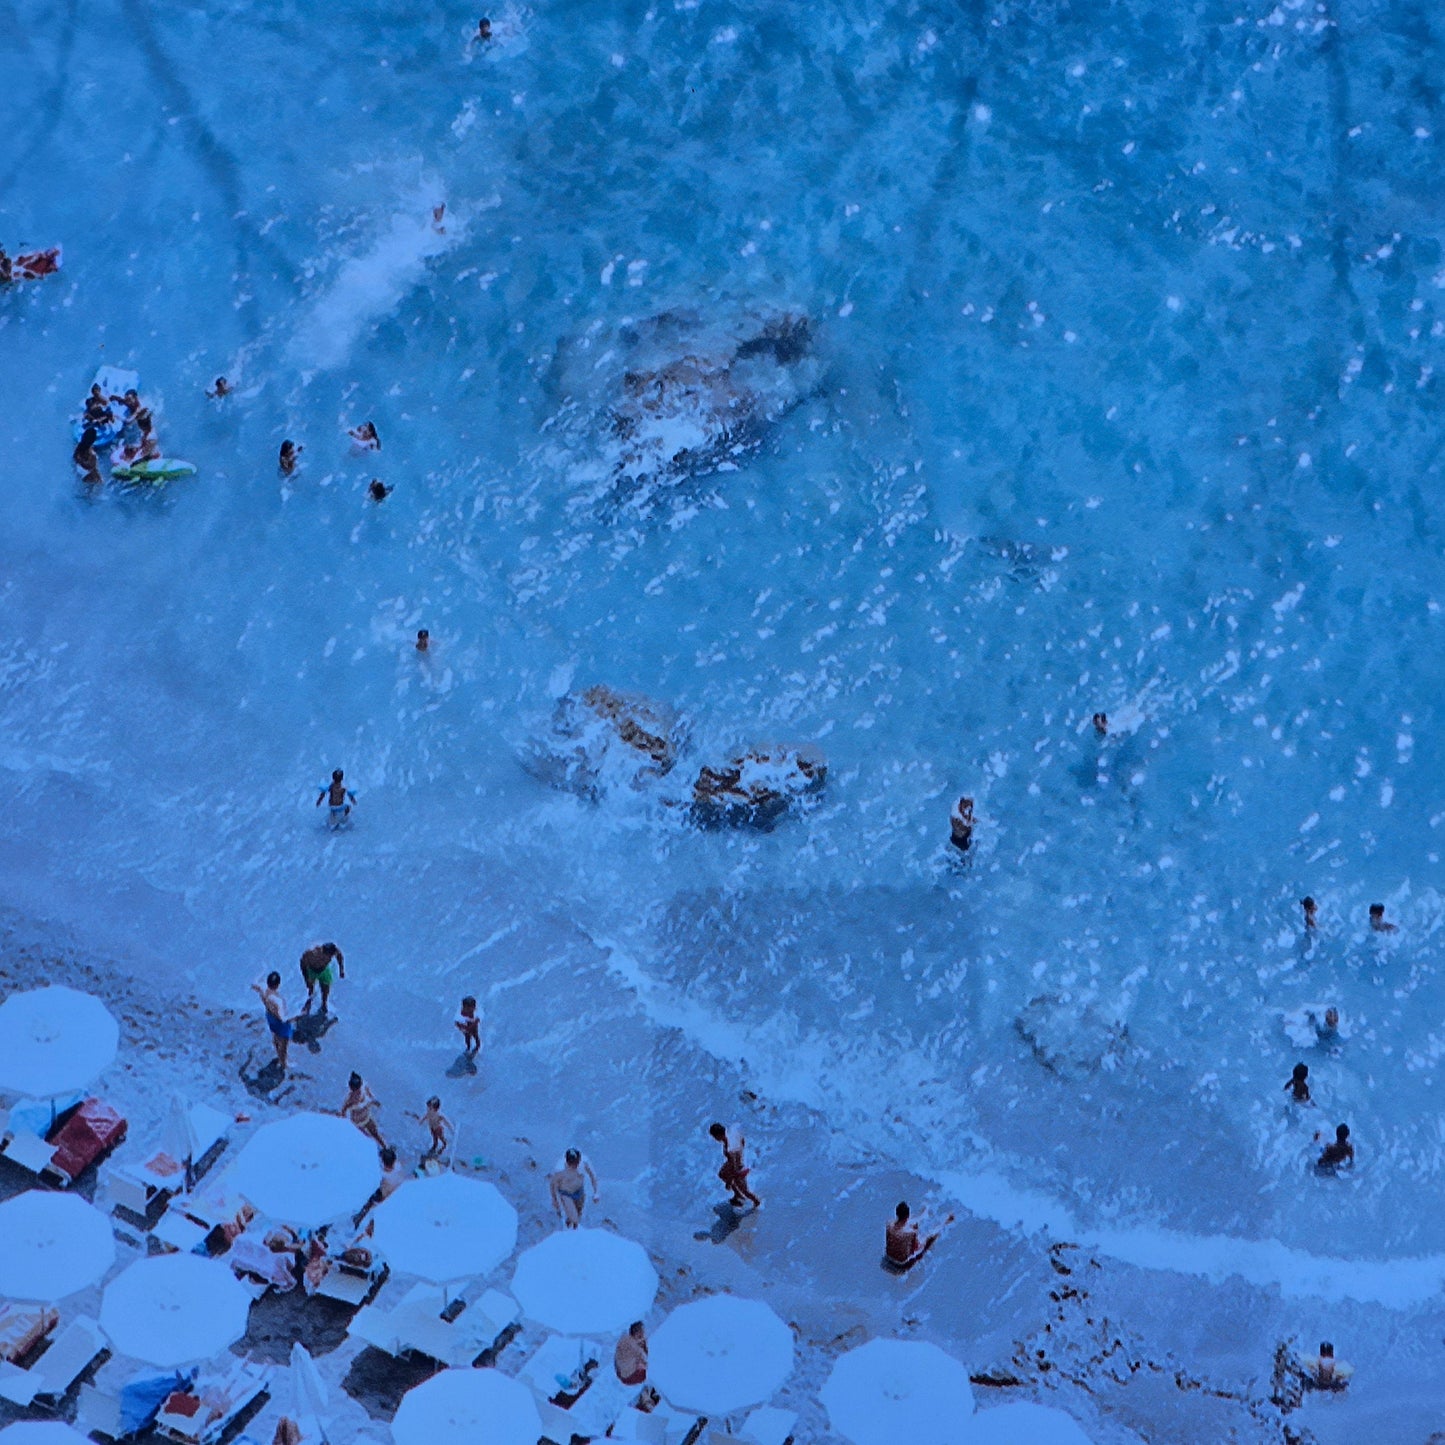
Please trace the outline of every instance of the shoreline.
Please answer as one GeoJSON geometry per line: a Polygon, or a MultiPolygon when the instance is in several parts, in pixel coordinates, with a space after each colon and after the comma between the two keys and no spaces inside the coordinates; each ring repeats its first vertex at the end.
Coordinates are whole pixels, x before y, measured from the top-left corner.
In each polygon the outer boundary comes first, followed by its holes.
{"type": "MultiPolygon", "coordinates": [[[[123,1050],[97,1090],[125,1109],[137,1148],[152,1138],[177,1076],[198,1096],[261,1119],[271,1107],[335,1109],[349,1069],[358,1068],[384,1103],[379,1122],[409,1169],[421,1151],[421,1127],[402,1118],[433,1090],[458,1126],[458,1167],[494,1180],[520,1211],[519,1249],[554,1229],[544,1179],[555,1155],[574,1141],[589,1154],[603,1189],[583,1222],[612,1225],[649,1248],[663,1281],[653,1317],[707,1289],[728,1289],[766,1299],[798,1333],[799,1366],[778,1400],[800,1414],[798,1441],[833,1441],[816,1398],[833,1356],[875,1334],[930,1338],[970,1368],[980,1406],[1031,1398],[1070,1410],[1099,1445],[1131,1440],[1279,1442],[1305,1424],[1321,1443],[1348,1440],[1376,1410],[1394,1408],[1423,1377],[1402,1346],[1404,1312],[1357,1300],[1300,1303],[1235,1277],[1215,1280],[1103,1258],[1080,1244],[1010,1229],[962,1210],[920,1270],[900,1280],[877,1267],[884,1221],[899,1196],[940,1214],[940,1190],[834,1131],[804,1104],[758,1096],[744,1071],[653,1016],[605,945],[589,942],[580,971],[546,956],[515,978],[494,982],[484,1004],[484,1049],[476,1078],[447,1077],[450,1043],[420,1049],[367,1035],[368,996],[395,993],[392,981],[339,982],[331,998],[338,1017],[312,1051],[293,1043],[292,1073],[271,1099],[244,1081],[272,1052],[258,1009],[246,1014],[87,948],[63,931],[8,914],[0,920],[0,977],[7,990],[63,979],[105,997],[122,1023],[123,1050]],[[1358,1368],[1351,1394],[1283,1414],[1267,1398],[1274,1344],[1321,1328],[1358,1368]],[[743,1123],[764,1208],[723,1231],[712,1144],[702,1132],[713,1114],[743,1123]],[[554,1051],[536,1025],[563,1008],[586,1020],[585,1035],[554,1051]],[[146,1067],[147,1058],[167,1060],[165,1080],[146,1067]]],[[[1436,1300],[1413,1310],[1438,1322],[1411,1334],[1440,1336],[1445,1311],[1436,1300]]],[[[346,1344],[321,1360],[328,1379],[357,1352],[346,1344]]],[[[294,965],[281,971],[289,1005],[300,997],[294,965]]]]}

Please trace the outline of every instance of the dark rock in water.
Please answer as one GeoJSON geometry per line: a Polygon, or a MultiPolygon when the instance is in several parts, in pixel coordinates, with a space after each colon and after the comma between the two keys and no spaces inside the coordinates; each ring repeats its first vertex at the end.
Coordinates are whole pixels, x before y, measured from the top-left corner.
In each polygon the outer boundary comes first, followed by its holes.
{"type": "Polygon", "coordinates": [[[692,816],[702,827],[747,826],[770,830],[799,799],[822,790],[827,776],[826,762],[816,753],[794,748],[751,749],[719,767],[703,766],[693,787],[692,816]]]}
{"type": "Polygon", "coordinates": [[[1122,1061],[1128,1044],[1127,1026],[1097,1009],[1094,1005],[1069,1002],[1055,995],[1044,995],[1032,999],[1015,1020],[1015,1027],[1041,1064],[1052,1072],[1067,1075],[1114,1069],[1122,1061]]]}
{"type": "Polygon", "coordinates": [[[819,387],[823,375],[812,326],[806,315],[774,313],[724,320],[676,311],[624,324],[616,333],[590,334],[560,346],[551,379],[564,401],[603,421],[601,442],[606,461],[608,490],[622,501],[644,497],[686,478],[737,468],[762,442],[769,427],[819,387]]]}
{"type": "Polygon", "coordinates": [[[547,736],[534,745],[525,760],[529,770],[551,785],[573,791],[595,800],[615,785],[641,787],[647,780],[667,774],[676,762],[681,736],[678,722],[673,711],[644,697],[622,693],[599,683],[579,693],[569,693],[558,700],[547,736]]]}

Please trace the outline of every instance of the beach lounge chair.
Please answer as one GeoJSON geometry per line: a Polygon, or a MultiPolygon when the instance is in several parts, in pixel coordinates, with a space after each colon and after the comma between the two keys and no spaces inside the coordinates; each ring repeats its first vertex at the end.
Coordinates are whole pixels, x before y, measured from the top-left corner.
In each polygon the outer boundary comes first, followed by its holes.
{"type": "Polygon", "coordinates": [[[629,1407],[621,1411],[613,1425],[611,1439],[629,1442],[637,1442],[641,1445],[667,1445],[667,1419],[651,1412],[645,1412],[629,1407]]]}
{"type": "Polygon", "coordinates": [[[230,1367],[214,1374],[203,1374],[191,1390],[173,1392],[163,1403],[156,1418],[156,1427],[163,1436],[186,1445],[214,1445],[244,1412],[257,1403],[267,1391],[272,1372],[268,1366],[247,1360],[236,1360],[230,1367]]]}
{"type": "Polygon", "coordinates": [[[40,1342],[54,1330],[59,1321],[58,1311],[48,1306],[0,1303],[0,1360],[18,1364],[35,1351],[40,1342]]]}
{"type": "Polygon", "coordinates": [[[176,1101],[162,1143],[139,1160],[116,1162],[106,1172],[106,1190],[111,1203],[144,1220],[157,1203],[188,1188],[187,1171],[189,1165],[190,1184],[204,1174],[226,1145],[232,1121],[231,1116],[206,1104],[186,1105],[176,1101]]]}
{"type": "Polygon", "coordinates": [[[74,1424],[77,1431],[85,1435],[100,1436],[117,1441],[123,1434],[121,1401],[119,1397],[89,1384],[80,1387],[74,1424]]]}
{"type": "Polygon", "coordinates": [[[0,1151],[8,1159],[29,1173],[39,1176],[52,1165],[55,1152],[53,1146],[39,1136],[24,1128],[17,1128],[5,1141],[0,1151]]]}
{"type": "Polygon", "coordinates": [[[791,1445],[797,1420],[795,1413],[774,1406],[763,1406],[749,1415],[743,1426],[743,1437],[756,1445],[791,1445]]]}
{"type": "Polygon", "coordinates": [[[86,1100],[50,1138],[53,1148],[51,1161],[41,1172],[41,1177],[63,1188],[73,1184],[83,1172],[125,1140],[128,1124],[116,1108],[96,1098],[86,1100]]]}
{"type": "Polygon", "coordinates": [[[83,1373],[109,1347],[95,1320],[78,1318],[67,1323],[28,1370],[7,1362],[0,1364],[0,1396],[23,1407],[37,1401],[43,1406],[54,1407],[83,1373]]]}

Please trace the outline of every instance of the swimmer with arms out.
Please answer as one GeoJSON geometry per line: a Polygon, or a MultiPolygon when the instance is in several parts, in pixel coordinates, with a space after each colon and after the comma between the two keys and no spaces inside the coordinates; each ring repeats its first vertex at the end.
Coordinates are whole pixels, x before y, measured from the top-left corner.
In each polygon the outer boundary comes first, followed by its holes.
{"type": "Polygon", "coordinates": [[[223,375],[216,378],[213,387],[207,390],[206,395],[213,399],[220,399],[230,394],[232,388],[227,378],[223,375]]]}

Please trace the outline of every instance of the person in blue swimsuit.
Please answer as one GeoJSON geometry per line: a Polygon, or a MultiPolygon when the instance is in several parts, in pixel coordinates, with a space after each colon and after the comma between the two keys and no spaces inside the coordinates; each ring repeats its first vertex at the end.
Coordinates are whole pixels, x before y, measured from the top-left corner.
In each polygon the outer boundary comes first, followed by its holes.
{"type": "Polygon", "coordinates": [[[348,820],[351,809],[356,802],[356,795],[344,785],[344,770],[336,769],[332,774],[330,783],[319,788],[316,804],[319,807],[323,799],[328,800],[328,822],[333,829],[339,827],[348,820]]]}
{"type": "Polygon", "coordinates": [[[259,984],[251,984],[261,998],[265,1011],[266,1022],[272,1038],[278,1064],[282,1073],[286,1072],[288,1062],[289,1044],[294,1032],[294,1026],[287,1013],[284,1001],[280,991],[281,975],[273,970],[267,977],[264,990],[259,984]]]}

